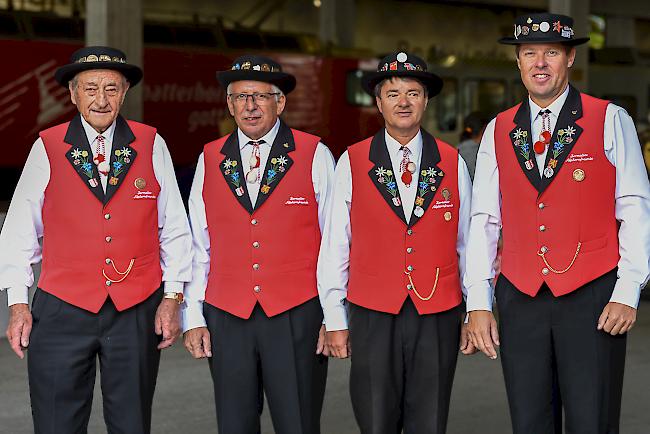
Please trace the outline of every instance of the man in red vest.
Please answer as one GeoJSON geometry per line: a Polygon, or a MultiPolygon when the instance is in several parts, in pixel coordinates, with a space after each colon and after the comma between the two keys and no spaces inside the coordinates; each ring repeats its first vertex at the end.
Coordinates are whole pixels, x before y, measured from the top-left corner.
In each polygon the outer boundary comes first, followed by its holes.
{"type": "Polygon", "coordinates": [[[256,433],[260,430],[259,407],[263,388],[266,394],[275,430],[279,433],[315,434],[320,432],[320,415],[324,394],[328,360],[322,355],[324,337],[323,318],[316,285],[316,267],[322,228],[328,211],[334,164],[333,156],[318,137],[290,128],[278,118],[285,108],[286,97],[296,86],[295,76],[284,72],[278,63],[263,56],[245,55],[234,60],[231,69],[217,73],[218,81],[226,91],[229,110],[238,125],[235,132],[207,144],[199,159],[189,201],[190,220],[194,242],[193,280],[185,289],[186,299],[183,320],[185,346],[195,358],[208,357],[213,380],[219,433],[256,433]]]}
{"type": "MultiPolygon", "coordinates": [[[[319,290],[325,316],[328,352],[339,358],[351,357],[350,390],[355,417],[362,433],[445,433],[450,397],[460,340],[463,293],[460,280],[465,264],[465,242],[469,221],[471,182],[465,162],[455,148],[435,138],[421,128],[421,121],[429,99],[438,94],[443,80],[428,71],[426,63],[419,57],[399,51],[381,59],[378,71],[366,74],[362,79],[363,89],[374,97],[386,126],[374,136],[353,145],[342,155],[336,169],[332,214],[324,233],[318,268],[319,290]]],[[[467,343],[463,333],[461,348],[467,355],[475,349],[467,343]]]]}
{"type": "Polygon", "coordinates": [[[487,127],[479,151],[474,187],[467,273],[469,328],[472,342],[489,357],[497,359],[496,346],[501,345],[501,355],[514,433],[519,434],[549,433],[553,431],[553,385],[555,376],[564,408],[566,432],[592,434],[618,433],[627,332],[634,325],[640,290],[648,279],[650,248],[650,193],[634,125],[629,115],[618,106],[579,92],[569,84],[569,72],[576,56],[575,46],[589,39],[574,37],[572,18],[562,15],[544,13],[521,16],[516,20],[513,37],[502,38],[500,43],[516,45],[517,63],[530,98],[498,115],[487,127]],[[499,332],[492,314],[492,290],[489,284],[501,226],[503,241],[502,269],[495,288],[501,321],[499,332]]]}
{"type": "Polygon", "coordinates": [[[7,335],[12,348],[21,359],[27,346],[30,392],[35,432],[41,434],[86,433],[92,403],[97,357],[99,361],[105,418],[108,433],[150,433],[152,402],[161,349],[169,347],[180,333],[179,310],[184,283],[191,278],[191,235],[166,144],[153,127],[124,119],[119,112],[129,87],[137,84],[143,76],[139,67],[127,63],[124,53],[114,48],[96,46],[81,48],[71,55],[71,62],[55,71],[56,82],[67,88],[79,112],[71,121],[42,131],[33,146],[17,186],[0,237],[0,288],[8,288],[10,317],[7,335]],[[30,313],[27,292],[34,279],[31,266],[42,259],[42,269],[30,313]]]}

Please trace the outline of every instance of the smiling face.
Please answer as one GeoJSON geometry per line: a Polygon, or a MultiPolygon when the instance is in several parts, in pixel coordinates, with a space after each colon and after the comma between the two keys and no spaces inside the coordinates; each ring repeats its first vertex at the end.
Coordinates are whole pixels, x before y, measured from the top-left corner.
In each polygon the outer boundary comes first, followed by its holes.
{"type": "Polygon", "coordinates": [[[99,69],[79,72],[69,85],[71,100],[86,121],[99,133],[104,132],[115,120],[124,101],[129,85],[125,77],[118,71],[99,69]]]}
{"type": "Polygon", "coordinates": [[[283,111],[285,106],[286,99],[284,95],[267,95],[278,93],[270,83],[255,81],[237,81],[231,83],[228,90],[229,93],[227,101],[229,110],[240,130],[248,137],[254,140],[259,139],[270,131],[283,111]],[[266,94],[264,98],[247,96],[243,98],[236,98],[242,94],[250,95],[257,94],[266,94]]]}
{"type": "Polygon", "coordinates": [[[394,138],[399,140],[400,137],[411,138],[419,131],[422,117],[426,108],[428,100],[423,85],[417,80],[409,78],[391,78],[383,82],[381,86],[380,95],[376,97],[376,102],[380,112],[383,115],[388,133],[394,138]]]}
{"type": "Polygon", "coordinates": [[[527,89],[532,100],[541,107],[546,107],[550,104],[565,90],[569,80],[569,68],[573,65],[575,58],[575,48],[570,48],[558,43],[552,44],[523,44],[518,48],[517,63],[520,70],[522,82],[527,89]]]}

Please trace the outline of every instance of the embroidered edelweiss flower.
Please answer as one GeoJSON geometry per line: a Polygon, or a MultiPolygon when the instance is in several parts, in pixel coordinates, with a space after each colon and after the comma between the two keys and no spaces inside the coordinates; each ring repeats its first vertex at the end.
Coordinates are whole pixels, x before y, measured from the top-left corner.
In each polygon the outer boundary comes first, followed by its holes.
{"type": "Polygon", "coordinates": [[[382,177],[387,174],[385,173],[387,172],[385,168],[383,167],[379,167],[375,172],[377,177],[382,177]]]}
{"type": "Polygon", "coordinates": [[[431,168],[428,168],[426,176],[432,177],[436,176],[437,173],[435,169],[431,168]]]}
{"type": "Polygon", "coordinates": [[[278,164],[282,166],[286,165],[288,161],[286,157],[282,155],[278,157],[277,158],[277,164],[278,164]]]}
{"type": "Polygon", "coordinates": [[[123,147],[121,150],[121,154],[125,157],[130,157],[131,154],[131,150],[129,148],[123,147]]]}
{"type": "Polygon", "coordinates": [[[567,135],[570,136],[574,135],[576,131],[572,126],[569,126],[564,130],[567,135]]]}
{"type": "Polygon", "coordinates": [[[515,131],[514,136],[515,139],[520,139],[524,138],[524,140],[527,136],[527,131],[523,130],[520,128],[519,128],[515,131]]]}
{"type": "Polygon", "coordinates": [[[76,148],[72,151],[71,156],[75,159],[81,158],[82,152],[80,149],[76,148]]]}
{"type": "Polygon", "coordinates": [[[224,168],[229,168],[231,165],[231,161],[230,159],[226,159],[223,164],[224,166],[224,168]]]}

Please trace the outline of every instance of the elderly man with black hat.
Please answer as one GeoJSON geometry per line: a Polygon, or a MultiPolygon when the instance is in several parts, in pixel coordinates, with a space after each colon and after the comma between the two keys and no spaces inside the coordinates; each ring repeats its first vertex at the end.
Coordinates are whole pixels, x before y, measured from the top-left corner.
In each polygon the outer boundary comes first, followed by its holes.
{"type": "Polygon", "coordinates": [[[185,346],[195,358],[208,357],[213,380],[219,433],[258,433],[260,426],[258,410],[262,387],[266,394],[275,431],[279,433],[313,434],[320,432],[320,417],[327,371],[327,359],[323,355],[324,330],[322,326],[323,314],[317,295],[316,266],[322,230],[328,212],[334,171],[334,160],[330,151],[316,136],[290,128],[279,118],[285,108],[286,97],[296,86],[295,77],[283,71],[276,61],[262,56],[245,55],[235,59],[230,70],[218,72],[216,77],[227,92],[228,108],[237,125],[236,131],[206,145],[199,159],[189,199],[190,220],[194,243],[193,280],[185,289],[186,301],[183,323],[185,346]]]}
{"type": "Polygon", "coordinates": [[[634,325],[640,290],[648,279],[650,248],[650,193],[633,121],[625,110],[607,101],[585,95],[569,84],[569,73],[576,56],[575,46],[589,39],[574,37],[573,20],[567,16],[541,12],[517,18],[513,37],[501,38],[500,43],[515,45],[518,68],[530,96],[520,104],[499,114],[487,127],[480,146],[474,186],[466,284],[468,288],[469,329],[472,342],[492,359],[497,357],[496,346],[501,344],[501,353],[514,433],[531,434],[552,432],[552,380],[556,374],[569,433],[618,433],[627,332],[634,325]],[[492,313],[492,265],[501,226],[503,238],[502,268],[495,289],[500,315],[499,331],[492,313]]]}
{"type": "Polygon", "coordinates": [[[7,334],[12,348],[21,359],[28,347],[28,372],[35,433],[43,434],[86,433],[92,403],[96,365],[99,358],[105,422],[109,433],[150,433],[151,409],[161,349],[170,346],[180,333],[179,309],[183,286],[191,277],[191,236],[168,150],[155,128],[125,119],[118,115],[128,89],[142,79],[141,69],[127,62],[124,53],[114,48],[96,46],[79,49],[71,57],[71,63],[58,69],[54,75],[59,84],[67,88],[79,113],[69,122],[42,131],[33,146],[17,186],[0,237],[0,287],[8,289],[10,319],[7,334]],[[42,259],[42,269],[30,313],[27,292],[34,280],[31,266],[42,259]]]}
{"type": "Polygon", "coordinates": [[[363,89],[375,98],[377,106],[385,121],[385,127],[374,136],[353,145],[342,155],[336,169],[332,213],[324,233],[318,267],[319,288],[327,332],[326,343],[331,354],[342,359],[351,355],[351,398],[356,419],[362,433],[445,433],[451,390],[459,347],[468,354],[474,350],[461,335],[461,306],[463,295],[460,278],[465,267],[465,245],[470,213],[471,182],[465,162],[454,147],[437,139],[421,128],[421,121],[429,100],[441,91],[442,79],[427,71],[427,64],[419,57],[399,51],[381,59],[378,71],[364,74],[362,81],[363,89]]]}

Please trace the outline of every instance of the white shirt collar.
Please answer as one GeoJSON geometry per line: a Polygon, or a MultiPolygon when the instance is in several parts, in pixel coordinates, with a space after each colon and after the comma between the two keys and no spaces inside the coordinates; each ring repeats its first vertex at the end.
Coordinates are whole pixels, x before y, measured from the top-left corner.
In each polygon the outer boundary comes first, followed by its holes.
{"type": "MultiPolygon", "coordinates": [[[[418,161],[419,156],[421,152],[422,146],[422,137],[421,130],[407,143],[406,147],[408,147],[411,152],[411,161],[418,161]]],[[[385,130],[385,142],[391,158],[398,156],[400,159],[402,156],[400,149],[403,145],[398,142],[397,140],[390,136],[387,130],[385,130]]]]}
{"type": "MultiPolygon", "coordinates": [[[[264,140],[266,145],[270,147],[272,146],[279,130],[280,125],[280,121],[278,117],[274,126],[263,136],[259,140],[264,140]]],[[[238,134],[239,146],[242,150],[249,142],[254,140],[246,136],[239,128],[237,130],[238,134]]]]}
{"type": "Polygon", "coordinates": [[[531,124],[539,114],[540,110],[545,109],[550,110],[553,115],[557,118],[568,96],[569,87],[568,84],[563,93],[556,98],[548,107],[541,107],[534,102],[529,95],[529,104],[530,108],[531,124]]]}
{"type": "MultiPolygon", "coordinates": [[[[84,118],[81,114],[80,116],[82,125],[86,134],[88,141],[89,145],[93,146],[92,145],[100,133],[95,130],[84,118]]],[[[116,120],[114,120],[112,124],[102,133],[106,143],[112,143],[114,133],[116,124],[116,120]]]]}

